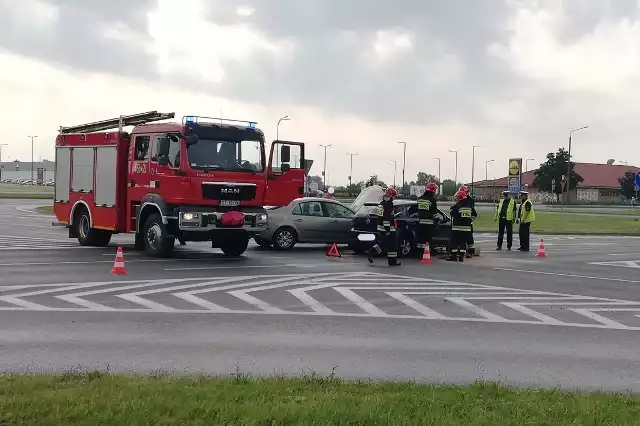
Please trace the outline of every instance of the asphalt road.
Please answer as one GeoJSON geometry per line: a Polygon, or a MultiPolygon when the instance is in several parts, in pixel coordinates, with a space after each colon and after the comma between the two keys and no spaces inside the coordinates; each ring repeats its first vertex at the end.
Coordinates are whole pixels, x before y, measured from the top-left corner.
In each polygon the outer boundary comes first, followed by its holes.
{"type": "Polygon", "coordinates": [[[371,267],[364,258],[344,253],[343,259],[326,259],[324,247],[301,247],[287,254],[253,247],[240,259],[229,259],[202,243],[180,247],[174,260],[151,259],[133,250],[131,236],[117,236],[109,248],[84,248],[66,237],[66,229],[51,227],[52,217],[30,211],[43,201],[1,200],[0,209],[0,364],[5,371],[63,371],[75,368],[144,372],[153,371],[266,374],[335,373],[345,378],[408,379],[443,382],[467,382],[479,379],[526,385],[593,389],[640,390],[640,371],[636,368],[640,350],[640,238],[544,236],[547,258],[535,258],[533,253],[495,252],[495,235],[475,235],[483,255],[459,265],[435,259],[433,265],[420,265],[417,260],[406,260],[401,267],[390,269],[381,260],[371,267]],[[117,245],[124,247],[127,276],[110,275],[117,245]]]}

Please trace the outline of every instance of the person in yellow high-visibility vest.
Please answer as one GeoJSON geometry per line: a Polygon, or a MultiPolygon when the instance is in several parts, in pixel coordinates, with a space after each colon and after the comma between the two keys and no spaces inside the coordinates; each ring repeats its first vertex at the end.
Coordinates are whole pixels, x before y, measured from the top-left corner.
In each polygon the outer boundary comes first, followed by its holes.
{"type": "Polygon", "coordinates": [[[504,237],[505,229],[507,234],[507,250],[511,250],[513,239],[513,223],[516,217],[516,205],[515,200],[512,199],[509,191],[502,191],[503,198],[500,200],[495,213],[494,222],[498,222],[498,238],[496,250],[502,250],[502,246],[504,237]]]}
{"type": "Polygon", "coordinates": [[[521,203],[518,210],[518,216],[517,223],[519,223],[519,234],[520,246],[517,251],[530,252],[530,230],[531,224],[535,219],[535,211],[532,202],[528,198],[528,192],[524,191],[520,191],[521,203]]]}

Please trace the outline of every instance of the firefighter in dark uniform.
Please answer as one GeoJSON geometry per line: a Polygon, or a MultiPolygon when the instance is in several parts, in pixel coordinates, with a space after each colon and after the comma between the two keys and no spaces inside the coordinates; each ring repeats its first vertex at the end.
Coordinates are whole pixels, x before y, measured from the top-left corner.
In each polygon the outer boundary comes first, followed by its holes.
{"type": "Polygon", "coordinates": [[[393,201],[397,195],[397,191],[393,188],[389,187],[385,192],[377,208],[377,222],[378,240],[374,246],[368,250],[367,254],[369,263],[373,263],[373,255],[380,254],[385,250],[389,266],[400,266],[401,262],[398,259],[396,232],[394,224],[394,214],[393,201]]]}
{"type": "Polygon", "coordinates": [[[458,261],[463,262],[466,255],[466,249],[469,244],[471,239],[473,218],[477,216],[475,209],[467,197],[467,194],[463,192],[457,192],[455,195],[455,203],[450,209],[452,220],[452,240],[451,255],[446,261],[458,261]]]}
{"type": "Polygon", "coordinates": [[[419,241],[418,248],[423,251],[421,257],[424,253],[424,249],[427,243],[432,247],[432,240],[435,234],[437,209],[437,203],[436,199],[437,185],[434,183],[429,183],[426,188],[423,194],[418,198],[417,202],[419,223],[418,228],[419,241]]]}
{"type": "MultiPolygon", "coordinates": [[[[471,229],[471,233],[468,240],[469,241],[466,254],[466,258],[471,258],[475,253],[475,245],[474,234],[473,223],[471,229]]],[[[463,185],[459,188],[459,192],[464,192],[468,201],[471,205],[471,207],[475,209],[475,200],[471,195],[468,187],[463,185]]],[[[474,222],[477,217],[477,214],[474,214],[472,218],[474,222]]]]}

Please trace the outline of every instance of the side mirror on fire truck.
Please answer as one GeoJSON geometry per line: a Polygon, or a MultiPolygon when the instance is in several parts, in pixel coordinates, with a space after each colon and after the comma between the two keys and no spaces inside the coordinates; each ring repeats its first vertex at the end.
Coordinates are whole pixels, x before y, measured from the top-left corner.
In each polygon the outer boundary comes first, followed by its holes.
{"type": "Polygon", "coordinates": [[[198,136],[194,134],[191,134],[186,137],[186,145],[189,146],[195,145],[195,144],[199,142],[199,138],[198,136]]]}
{"type": "Polygon", "coordinates": [[[290,161],[290,146],[288,145],[284,145],[281,147],[280,154],[280,158],[281,162],[285,163],[289,163],[290,161]]]}

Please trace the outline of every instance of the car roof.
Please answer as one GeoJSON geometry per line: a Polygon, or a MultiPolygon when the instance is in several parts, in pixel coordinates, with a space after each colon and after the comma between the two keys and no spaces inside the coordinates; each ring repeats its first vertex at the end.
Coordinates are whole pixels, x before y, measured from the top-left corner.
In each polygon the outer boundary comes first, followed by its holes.
{"type": "MultiPolygon", "coordinates": [[[[417,204],[417,200],[401,199],[397,199],[393,201],[394,205],[400,205],[417,204]]],[[[364,206],[376,206],[380,203],[366,202],[368,203],[364,203],[364,206]]]]}

